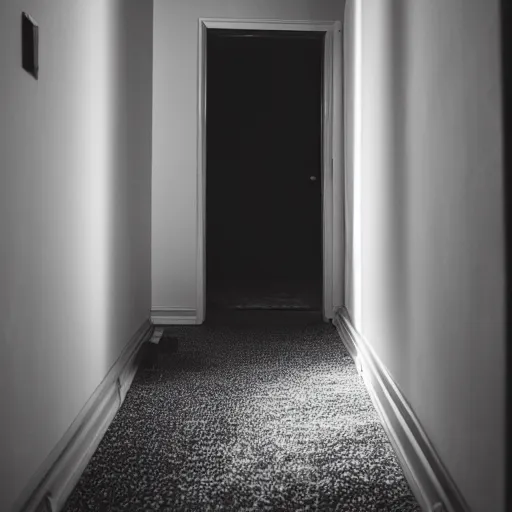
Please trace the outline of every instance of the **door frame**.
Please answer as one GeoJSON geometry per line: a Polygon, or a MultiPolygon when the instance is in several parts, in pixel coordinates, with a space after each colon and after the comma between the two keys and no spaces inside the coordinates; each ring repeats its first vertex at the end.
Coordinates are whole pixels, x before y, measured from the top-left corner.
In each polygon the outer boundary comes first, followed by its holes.
{"type": "Polygon", "coordinates": [[[342,48],[341,21],[301,21],[200,18],[198,34],[198,102],[197,175],[197,298],[196,324],[204,323],[206,311],[206,123],[207,107],[206,102],[207,80],[207,33],[209,29],[302,31],[324,32],[324,83],[322,113],[322,191],[323,287],[322,314],[325,321],[330,321],[338,308],[343,305],[344,234],[343,213],[343,161],[344,157],[342,127],[342,67],[341,58],[342,48]]]}

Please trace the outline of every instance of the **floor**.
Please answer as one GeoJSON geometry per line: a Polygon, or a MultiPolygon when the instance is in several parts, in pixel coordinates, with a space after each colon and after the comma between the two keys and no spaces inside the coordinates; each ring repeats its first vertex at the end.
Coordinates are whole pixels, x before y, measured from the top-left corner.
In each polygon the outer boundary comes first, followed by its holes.
{"type": "Polygon", "coordinates": [[[292,311],[231,311],[224,315],[210,315],[208,322],[200,326],[174,326],[167,328],[156,359],[140,368],[123,404],[65,506],[65,512],[90,511],[307,511],[361,511],[420,512],[360,376],[333,326],[322,322],[319,313],[292,311]]]}
{"type": "Polygon", "coordinates": [[[208,309],[216,311],[223,309],[236,310],[289,310],[322,311],[322,284],[321,277],[314,280],[304,281],[296,280],[240,280],[229,282],[223,281],[219,283],[211,282],[208,287],[207,302],[208,309]]]}

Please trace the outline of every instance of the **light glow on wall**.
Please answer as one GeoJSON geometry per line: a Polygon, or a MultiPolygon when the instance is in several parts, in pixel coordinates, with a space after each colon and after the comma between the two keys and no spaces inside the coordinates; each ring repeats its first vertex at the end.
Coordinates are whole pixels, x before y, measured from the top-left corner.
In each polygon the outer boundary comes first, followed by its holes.
{"type": "Polygon", "coordinates": [[[362,0],[356,0],[354,5],[355,11],[354,19],[355,23],[354,32],[355,32],[354,65],[354,149],[353,160],[354,164],[353,191],[354,196],[353,201],[353,278],[354,312],[353,318],[354,326],[358,332],[362,332],[362,256],[361,245],[362,247],[361,234],[362,229],[361,222],[361,196],[362,174],[362,103],[361,99],[362,95],[362,0]]]}
{"type": "Polygon", "coordinates": [[[86,122],[84,143],[85,147],[86,161],[83,167],[85,174],[82,179],[85,202],[84,206],[85,246],[88,250],[83,271],[86,284],[89,316],[86,325],[89,331],[89,345],[86,353],[92,362],[104,361],[104,365],[97,371],[103,376],[107,371],[108,324],[109,318],[108,299],[110,241],[111,203],[111,183],[113,170],[114,146],[113,135],[115,131],[113,111],[115,84],[115,67],[112,62],[115,49],[114,39],[107,2],[97,2],[94,9],[88,11],[89,36],[87,57],[83,63],[87,94],[83,97],[84,117],[86,122]]]}

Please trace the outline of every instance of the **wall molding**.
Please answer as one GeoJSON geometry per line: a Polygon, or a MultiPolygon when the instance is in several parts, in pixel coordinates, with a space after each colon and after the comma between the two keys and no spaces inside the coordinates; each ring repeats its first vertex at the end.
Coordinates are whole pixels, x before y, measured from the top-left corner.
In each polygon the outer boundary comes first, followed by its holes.
{"type": "Polygon", "coordinates": [[[154,307],[151,311],[151,320],[154,325],[194,325],[198,323],[198,317],[196,309],[172,307],[154,307]]]}
{"type": "Polygon", "coordinates": [[[421,507],[426,511],[445,512],[469,512],[469,507],[433,448],[412,409],[387,370],[367,341],[355,330],[348,311],[344,307],[337,310],[333,321],[343,342],[354,361],[358,370],[364,381],[390,441],[398,458],[408,482],[421,507]]]}
{"type": "Polygon", "coordinates": [[[58,512],[63,507],[125,398],[138,368],[137,354],[142,343],[150,338],[154,328],[148,318],[132,337],[118,359],[110,369],[101,383],[96,389],[64,435],[30,481],[13,507],[13,512],[58,512]]]}

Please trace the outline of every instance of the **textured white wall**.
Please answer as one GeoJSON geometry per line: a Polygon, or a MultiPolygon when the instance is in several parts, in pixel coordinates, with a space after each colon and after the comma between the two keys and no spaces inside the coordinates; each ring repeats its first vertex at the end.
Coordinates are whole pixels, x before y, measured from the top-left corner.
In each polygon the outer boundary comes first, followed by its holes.
{"type": "Polygon", "coordinates": [[[0,510],[8,510],[75,418],[134,333],[149,315],[151,296],[150,254],[151,212],[152,31],[153,11],[152,1],[124,0],[26,0],[24,2],[0,2],[0,248],[0,455],[0,510]],[[40,74],[37,82],[21,68],[20,28],[22,8],[32,15],[40,26],[40,74]]]}
{"type": "MultiPolygon", "coordinates": [[[[474,512],[504,511],[504,371],[505,341],[504,306],[504,235],[502,189],[503,179],[498,1],[466,0],[415,2],[404,0],[365,0],[360,6],[362,32],[353,36],[361,38],[361,105],[355,105],[362,115],[360,166],[349,167],[353,177],[361,179],[361,204],[353,204],[361,213],[362,283],[358,291],[362,296],[362,334],[371,343],[409,401],[431,441],[474,512]]],[[[355,9],[357,3],[350,1],[349,9],[355,9]]]]}
{"type": "Polygon", "coordinates": [[[256,2],[249,0],[190,0],[178,3],[168,0],[156,0],[154,12],[154,86],[152,232],[152,257],[153,307],[171,307],[196,309],[196,283],[197,191],[196,187],[197,165],[198,18],[231,18],[342,21],[344,0],[265,0],[256,2]]]}

